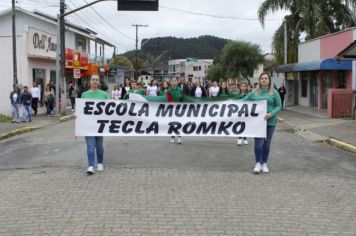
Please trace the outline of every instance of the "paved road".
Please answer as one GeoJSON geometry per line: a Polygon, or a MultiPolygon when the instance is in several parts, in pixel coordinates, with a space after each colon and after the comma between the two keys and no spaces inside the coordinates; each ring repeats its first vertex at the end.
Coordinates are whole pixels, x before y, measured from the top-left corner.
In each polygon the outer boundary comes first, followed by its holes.
{"type": "Polygon", "coordinates": [[[86,164],[83,138],[74,138],[72,120],[13,138],[0,141],[0,235],[218,235],[356,235],[356,157],[350,154],[319,143],[311,143],[290,132],[288,127],[281,125],[274,138],[270,164],[271,173],[266,175],[255,175],[251,173],[253,162],[252,145],[237,147],[233,138],[184,138],[184,145],[169,144],[167,138],[106,138],[106,170],[89,177],[84,172],[86,164]]]}

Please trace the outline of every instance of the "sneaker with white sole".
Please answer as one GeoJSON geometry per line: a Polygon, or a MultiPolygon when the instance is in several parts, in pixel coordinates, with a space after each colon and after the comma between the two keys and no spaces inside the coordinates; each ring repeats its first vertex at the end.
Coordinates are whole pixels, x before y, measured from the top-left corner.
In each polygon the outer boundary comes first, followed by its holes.
{"type": "Polygon", "coordinates": [[[173,135],[170,139],[170,143],[174,143],[175,141],[175,137],[173,135]]]}
{"type": "Polygon", "coordinates": [[[102,163],[98,163],[97,168],[98,171],[104,171],[104,167],[102,163]]]}
{"type": "Polygon", "coordinates": [[[93,166],[89,166],[86,172],[89,176],[90,175],[94,174],[94,170],[95,171],[93,166]]]}
{"type": "Polygon", "coordinates": [[[248,145],[248,140],[244,140],[243,143],[244,145],[248,145]]]}
{"type": "Polygon", "coordinates": [[[257,174],[261,172],[261,165],[258,161],[255,165],[254,170],[253,168],[253,172],[257,174]]]}
{"type": "Polygon", "coordinates": [[[237,141],[237,145],[240,146],[242,145],[242,139],[239,138],[237,141]]]}
{"type": "Polygon", "coordinates": [[[262,168],[262,172],[264,173],[268,173],[269,171],[268,166],[267,168],[267,163],[263,163],[262,168]]]}
{"type": "Polygon", "coordinates": [[[181,137],[177,137],[177,144],[182,144],[182,142],[181,137]]]}

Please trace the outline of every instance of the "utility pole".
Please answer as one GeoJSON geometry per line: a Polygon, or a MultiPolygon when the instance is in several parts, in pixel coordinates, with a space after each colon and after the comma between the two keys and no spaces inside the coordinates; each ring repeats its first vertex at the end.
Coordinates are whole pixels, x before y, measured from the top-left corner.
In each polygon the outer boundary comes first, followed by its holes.
{"type": "Polygon", "coordinates": [[[137,58],[138,48],[138,27],[148,27],[148,25],[133,24],[132,26],[136,27],[136,42],[135,57],[135,80],[139,79],[138,78],[137,65],[138,56],[137,58]]]}
{"type": "Polygon", "coordinates": [[[61,46],[60,55],[61,53],[60,59],[61,57],[60,66],[60,75],[61,81],[60,85],[61,99],[61,114],[64,115],[66,114],[66,85],[65,66],[65,23],[64,19],[65,7],[65,0],[60,0],[60,48],[61,46]]]}
{"type": "Polygon", "coordinates": [[[285,17],[284,24],[284,64],[288,64],[287,47],[287,28],[286,19],[285,17]]]}
{"type": "Polygon", "coordinates": [[[13,85],[15,85],[18,83],[17,74],[17,61],[16,44],[16,15],[15,0],[12,0],[12,33],[13,51],[13,85]]]}

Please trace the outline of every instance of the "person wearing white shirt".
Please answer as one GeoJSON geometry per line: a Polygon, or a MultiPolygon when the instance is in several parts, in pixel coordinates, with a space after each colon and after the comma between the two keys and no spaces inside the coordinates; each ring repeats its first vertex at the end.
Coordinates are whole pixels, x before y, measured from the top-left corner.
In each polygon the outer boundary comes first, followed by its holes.
{"type": "Polygon", "coordinates": [[[112,99],[117,100],[121,97],[121,93],[122,89],[119,85],[116,84],[114,87],[114,89],[112,91],[112,99]]]}
{"type": "Polygon", "coordinates": [[[206,92],[205,88],[200,85],[200,81],[198,80],[199,79],[195,80],[195,85],[192,89],[191,92],[191,96],[197,97],[202,98],[200,97],[205,97],[207,96],[207,92],[206,92]]]}
{"type": "Polygon", "coordinates": [[[32,96],[32,101],[31,106],[34,111],[34,115],[38,115],[37,114],[38,103],[41,95],[41,92],[36,83],[35,81],[33,84],[33,86],[30,90],[30,92],[32,96]]]}
{"type": "Polygon", "coordinates": [[[157,94],[159,90],[158,85],[157,87],[157,82],[156,80],[152,80],[149,87],[147,89],[147,94],[145,95],[150,96],[157,96],[157,94]]]}
{"type": "Polygon", "coordinates": [[[216,80],[213,85],[213,86],[210,87],[209,92],[209,97],[217,97],[219,92],[219,85],[218,87],[216,80]]]}

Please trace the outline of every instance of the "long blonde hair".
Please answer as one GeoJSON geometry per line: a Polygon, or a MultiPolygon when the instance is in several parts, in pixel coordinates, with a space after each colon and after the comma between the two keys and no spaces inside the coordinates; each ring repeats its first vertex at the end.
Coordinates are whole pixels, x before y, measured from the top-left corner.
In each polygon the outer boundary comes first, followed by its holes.
{"type": "Polygon", "coordinates": [[[258,95],[262,94],[261,93],[261,90],[262,86],[260,80],[261,82],[261,78],[263,75],[267,75],[269,79],[269,83],[268,88],[269,95],[273,95],[274,93],[274,85],[270,76],[268,73],[262,73],[259,77],[259,78],[258,84],[255,90],[255,94],[258,95]]]}

